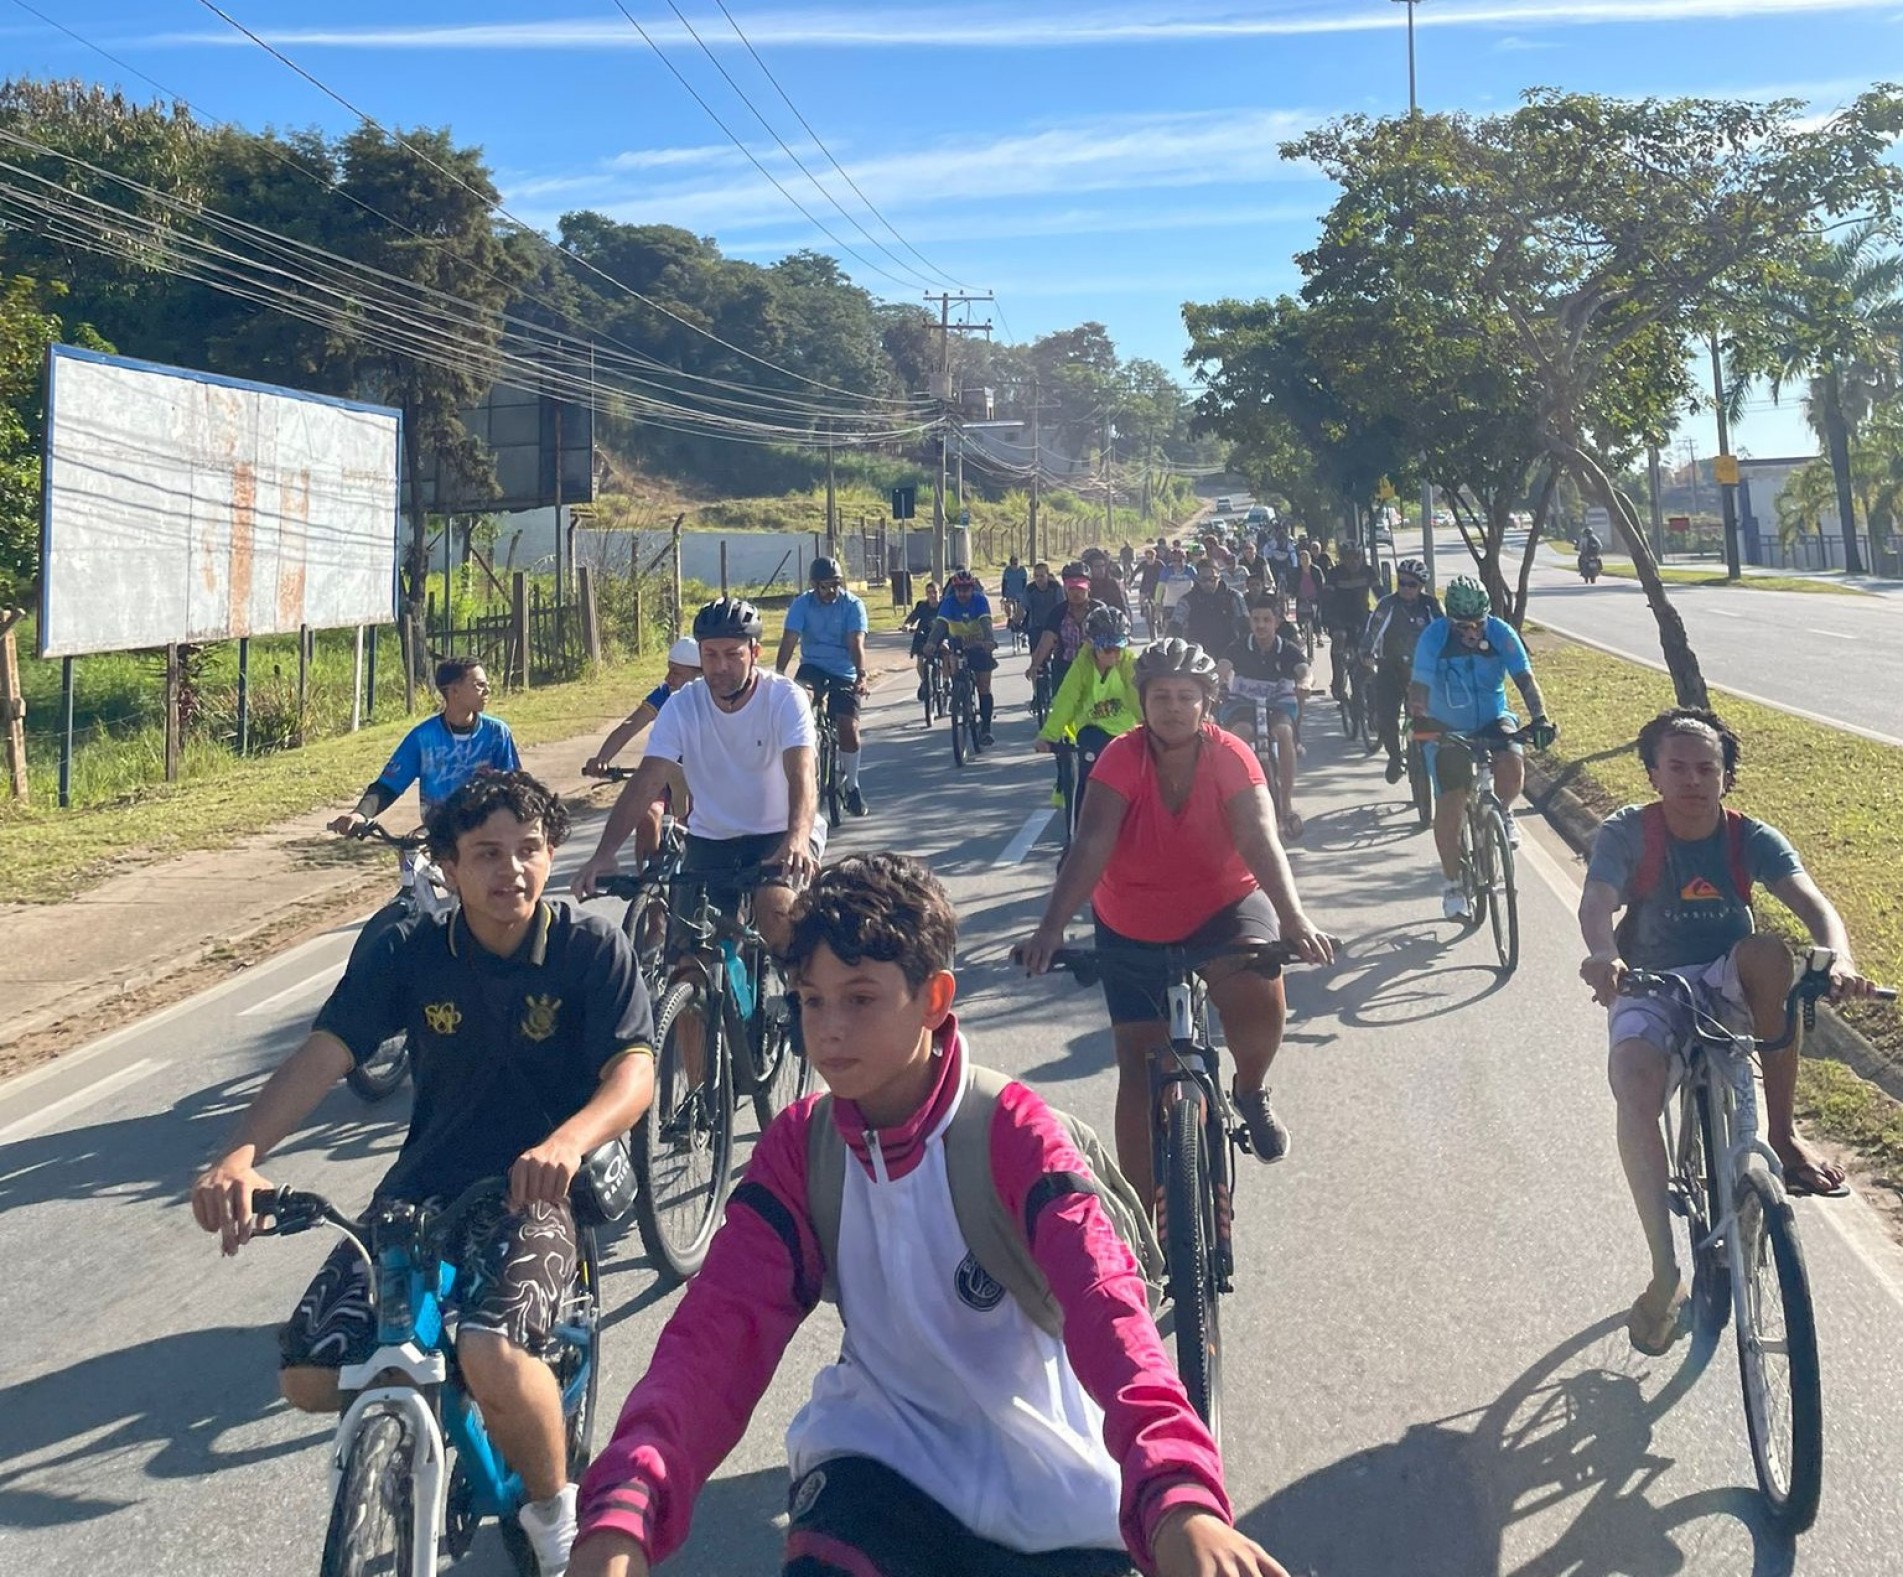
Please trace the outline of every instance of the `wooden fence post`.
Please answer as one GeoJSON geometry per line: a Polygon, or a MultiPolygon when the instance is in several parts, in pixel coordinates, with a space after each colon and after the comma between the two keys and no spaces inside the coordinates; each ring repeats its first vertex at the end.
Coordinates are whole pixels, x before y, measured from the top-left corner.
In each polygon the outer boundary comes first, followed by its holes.
{"type": "Polygon", "coordinates": [[[525,572],[517,571],[512,574],[512,628],[511,633],[512,663],[516,670],[520,686],[524,691],[530,687],[529,670],[529,642],[527,580],[525,572]]]}
{"type": "MultiPolygon", "coordinates": [[[[181,752],[179,709],[181,681],[181,666],[178,643],[167,644],[165,652],[164,695],[164,776],[166,782],[176,782],[179,776],[181,752]]],[[[300,662],[300,696],[302,692],[302,666],[300,662]]]]}
{"type": "Polygon", "coordinates": [[[25,705],[18,662],[15,626],[25,615],[22,609],[2,609],[0,613],[0,718],[5,724],[6,753],[11,797],[23,803],[28,803],[29,791],[24,734],[25,705]]]}
{"type": "Polygon", "coordinates": [[[593,663],[601,660],[601,645],[595,591],[593,566],[579,565],[576,570],[584,647],[589,661],[593,663]]]}
{"type": "Polygon", "coordinates": [[[682,606],[683,594],[681,563],[681,536],[685,513],[677,514],[673,523],[671,535],[672,587],[672,626],[669,637],[670,643],[682,635],[685,620],[682,606]]]}

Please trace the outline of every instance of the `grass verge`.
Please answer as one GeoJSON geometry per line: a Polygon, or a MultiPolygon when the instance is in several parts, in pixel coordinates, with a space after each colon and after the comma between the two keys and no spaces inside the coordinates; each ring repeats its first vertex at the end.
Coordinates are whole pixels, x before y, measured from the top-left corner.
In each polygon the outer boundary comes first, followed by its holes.
{"type": "MultiPolygon", "coordinates": [[[[1811,594],[1842,595],[1861,597],[1874,595],[1860,587],[1809,577],[1747,574],[1732,582],[1724,573],[1676,566],[1660,566],[1660,580],[1669,585],[1783,591],[1811,594]]],[[[1636,571],[1630,560],[1609,558],[1603,560],[1603,574],[1616,578],[1636,579],[1636,571]]]]}
{"type": "MultiPolygon", "coordinates": [[[[1861,970],[1886,983],[1903,982],[1903,903],[1894,874],[1903,858],[1903,751],[1716,691],[1713,701],[1743,741],[1743,762],[1732,804],[1781,830],[1797,846],[1811,875],[1843,915],[1861,970]]],[[[1670,680],[1653,670],[1535,630],[1529,635],[1542,690],[1565,735],[1541,762],[1568,788],[1599,813],[1653,797],[1634,748],[1638,726],[1674,700],[1670,680]]],[[[1862,1149],[1881,1164],[1903,1169],[1903,1107],[1835,1061],[1807,1057],[1800,1073],[1799,1106],[1824,1133],[1862,1149]]],[[[1842,1015],[1892,1062],[1903,1067],[1903,1017],[1890,1007],[1853,1005],[1842,1015]]],[[[1794,916],[1767,893],[1758,894],[1759,922],[1799,945],[1809,940],[1794,916]]]]}

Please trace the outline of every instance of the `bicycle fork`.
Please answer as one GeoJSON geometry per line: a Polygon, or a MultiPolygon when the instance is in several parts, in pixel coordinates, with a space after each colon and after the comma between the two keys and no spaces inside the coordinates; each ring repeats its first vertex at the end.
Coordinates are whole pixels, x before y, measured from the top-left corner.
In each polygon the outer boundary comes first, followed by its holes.
{"type": "Polygon", "coordinates": [[[412,1440],[411,1469],[413,1484],[412,1571],[422,1573],[434,1572],[446,1522],[449,1473],[445,1436],[427,1394],[417,1386],[441,1387],[447,1377],[446,1363],[441,1353],[424,1353],[411,1342],[400,1347],[380,1349],[367,1363],[347,1367],[338,1375],[341,1389],[370,1385],[373,1380],[394,1370],[404,1373],[412,1384],[375,1386],[359,1391],[345,1411],[334,1440],[329,1478],[333,1506],[341,1495],[348,1459],[366,1419],[373,1414],[392,1414],[404,1420],[412,1440]]]}

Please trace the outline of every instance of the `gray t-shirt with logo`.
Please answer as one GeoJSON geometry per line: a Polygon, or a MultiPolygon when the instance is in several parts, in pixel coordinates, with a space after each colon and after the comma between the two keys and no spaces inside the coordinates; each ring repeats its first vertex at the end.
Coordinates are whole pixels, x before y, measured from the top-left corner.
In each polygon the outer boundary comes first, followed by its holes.
{"type": "MultiPolygon", "coordinates": [[[[1587,876],[1617,888],[1633,915],[1630,942],[1621,949],[1626,962],[1635,968],[1655,970],[1710,964],[1754,930],[1750,910],[1738,893],[1732,872],[1730,833],[1723,821],[1711,836],[1693,842],[1666,836],[1665,863],[1656,886],[1647,897],[1635,900],[1630,889],[1637,877],[1643,853],[1642,809],[1634,804],[1608,816],[1595,841],[1587,876]]],[[[1798,853],[1780,831],[1747,817],[1743,837],[1744,864],[1754,884],[1765,887],[1804,870],[1798,853]]]]}

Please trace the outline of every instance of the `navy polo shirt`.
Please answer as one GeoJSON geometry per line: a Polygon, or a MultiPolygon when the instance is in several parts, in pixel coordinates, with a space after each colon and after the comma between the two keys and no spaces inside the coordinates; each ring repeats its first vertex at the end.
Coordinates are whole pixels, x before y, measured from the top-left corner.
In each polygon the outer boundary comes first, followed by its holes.
{"type": "Polygon", "coordinates": [[[353,964],[318,1014],[313,1028],[337,1037],[360,1064],[391,1034],[409,1031],[415,1092],[410,1129],[395,1163],[377,1188],[379,1198],[453,1198],[477,1180],[504,1175],[521,1155],[539,1144],[592,1100],[607,1065],[629,1048],[653,1046],[652,1006],[626,937],[603,917],[544,902],[519,948],[506,959],[490,953],[473,938],[459,909],[445,918],[415,918],[393,927],[353,964]]]}

